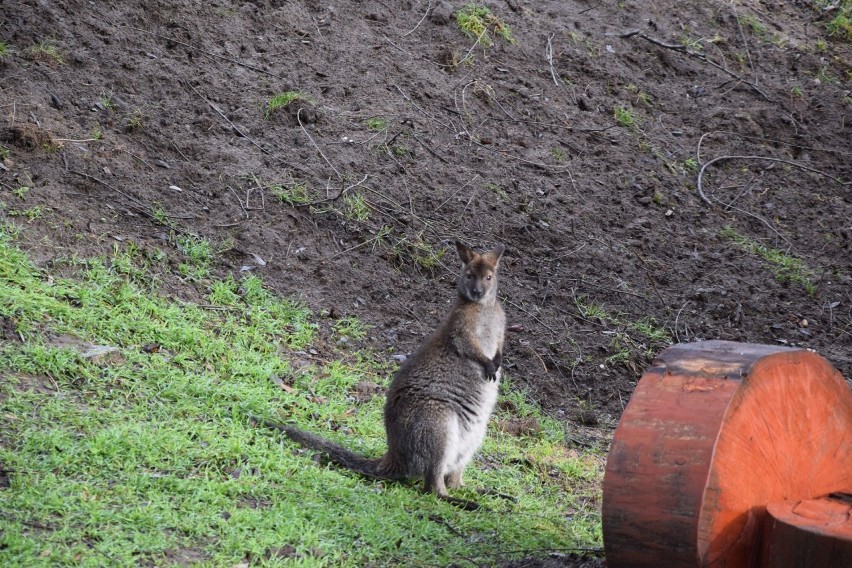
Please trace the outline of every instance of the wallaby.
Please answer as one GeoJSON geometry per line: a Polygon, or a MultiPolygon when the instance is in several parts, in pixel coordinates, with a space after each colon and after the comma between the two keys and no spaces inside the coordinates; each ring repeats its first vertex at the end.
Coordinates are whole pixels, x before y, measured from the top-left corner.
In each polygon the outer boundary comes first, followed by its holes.
{"type": "Polygon", "coordinates": [[[354,453],[331,441],[288,425],[281,425],[258,419],[260,423],[280,430],[292,440],[304,446],[324,452],[335,463],[366,476],[392,480],[423,478],[425,492],[432,492],[441,498],[469,509],[477,508],[476,503],[448,496],[447,489],[462,486],[462,472],[482,442],[490,415],[497,399],[505,331],[505,314],[497,298],[497,268],[505,248],[502,244],[481,255],[457,241],[456,247],[463,265],[458,281],[458,298],[444,321],[402,365],[395,375],[389,388],[384,409],[384,417],[388,450],[381,458],[369,459],[354,453]]]}

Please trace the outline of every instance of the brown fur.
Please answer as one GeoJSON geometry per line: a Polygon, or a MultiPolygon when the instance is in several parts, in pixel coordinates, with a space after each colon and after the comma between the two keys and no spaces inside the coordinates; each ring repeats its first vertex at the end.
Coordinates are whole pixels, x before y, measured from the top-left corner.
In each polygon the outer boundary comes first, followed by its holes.
{"type": "Polygon", "coordinates": [[[294,427],[258,420],[263,424],[280,430],[297,443],[326,453],[333,462],[366,476],[385,479],[423,478],[425,491],[472,510],[477,504],[447,496],[447,489],[462,485],[462,471],[482,442],[489,416],[495,403],[501,367],[505,328],[505,315],[497,299],[497,271],[504,247],[500,245],[480,255],[457,241],[456,247],[463,264],[458,283],[458,298],[443,322],[398,370],[388,390],[384,413],[388,450],[382,458],[369,459],[354,453],[333,442],[294,427]]]}

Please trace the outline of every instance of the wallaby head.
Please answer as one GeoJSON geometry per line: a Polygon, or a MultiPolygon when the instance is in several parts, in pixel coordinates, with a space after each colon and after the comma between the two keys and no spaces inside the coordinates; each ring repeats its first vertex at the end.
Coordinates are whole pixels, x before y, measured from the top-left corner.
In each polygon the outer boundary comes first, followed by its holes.
{"type": "Polygon", "coordinates": [[[486,303],[494,300],[496,296],[497,280],[497,271],[500,259],[505,249],[504,245],[499,244],[490,251],[480,254],[456,240],[456,247],[463,264],[458,283],[458,290],[461,297],[473,302],[486,303]]]}

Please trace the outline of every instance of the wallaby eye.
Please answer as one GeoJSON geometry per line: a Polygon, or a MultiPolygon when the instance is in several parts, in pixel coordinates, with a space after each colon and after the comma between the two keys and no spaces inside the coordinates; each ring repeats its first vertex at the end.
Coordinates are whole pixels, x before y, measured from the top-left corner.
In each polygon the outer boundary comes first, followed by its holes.
{"type": "Polygon", "coordinates": [[[473,278],[473,274],[471,273],[467,273],[466,276],[467,279],[469,280],[473,278]]]}
{"type": "Polygon", "coordinates": [[[486,280],[489,281],[493,278],[491,277],[493,276],[489,275],[487,277],[486,275],[486,280]]]}

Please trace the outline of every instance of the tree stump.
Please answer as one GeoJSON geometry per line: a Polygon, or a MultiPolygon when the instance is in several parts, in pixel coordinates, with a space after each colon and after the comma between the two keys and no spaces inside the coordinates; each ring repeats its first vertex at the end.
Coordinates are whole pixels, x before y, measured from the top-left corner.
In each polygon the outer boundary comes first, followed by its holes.
{"type": "Polygon", "coordinates": [[[761,559],[761,568],[793,568],[834,567],[843,568],[852,567],[852,493],[834,493],[824,497],[795,502],[787,501],[767,504],[767,519],[765,523],[761,559]]]}
{"type": "Polygon", "coordinates": [[[676,345],[665,350],[641,378],[615,433],[604,478],[603,529],[607,564],[610,568],[758,566],[761,534],[767,503],[815,498],[852,487],[852,394],[840,374],[823,358],[808,350],[717,341],[676,345]]]}

